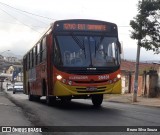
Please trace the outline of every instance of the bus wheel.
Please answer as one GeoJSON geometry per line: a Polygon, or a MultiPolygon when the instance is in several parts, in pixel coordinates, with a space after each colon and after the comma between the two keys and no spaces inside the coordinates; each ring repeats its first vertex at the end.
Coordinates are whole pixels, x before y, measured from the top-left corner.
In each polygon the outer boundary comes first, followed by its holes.
{"type": "Polygon", "coordinates": [[[29,101],[34,101],[34,96],[30,94],[30,93],[29,91],[28,97],[29,101]]]}
{"type": "Polygon", "coordinates": [[[52,104],[53,106],[56,100],[56,97],[50,96],[46,96],[46,101],[47,105],[51,106],[52,104]]]}
{"type": "Polygon", "coordinates": [[[29,101],[34,101],[34,97],[31,93],[30,90],[30,86],[28,81],[28,97],[29,101]]]}
{"type": "Polygon", "coordinates": [[[35,97],[35,101],[39,102],[40,100],[40,96],[35,96],[34,99],[35,97]]]}
{"type": "Polygon", "coordinates": [[[63,96],[65,97],[60,97],[62,103],[69,103],[71,101],[71,97],[65,96],[67,97],[63,96]]]}
{"type": "Polygon", "coordinates": [[[92,95],[91,98],[92,102],[95,107],[99,107],[102,103],[103,99],[103,94],[99,94],[97,95],[92,95]]]}

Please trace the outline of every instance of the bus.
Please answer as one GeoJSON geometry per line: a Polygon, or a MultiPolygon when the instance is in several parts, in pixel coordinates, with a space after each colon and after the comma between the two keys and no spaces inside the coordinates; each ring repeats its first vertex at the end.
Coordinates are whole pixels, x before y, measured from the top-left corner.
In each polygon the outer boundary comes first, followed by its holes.
{"type": "Polygon", "coordinates": [[[60,100],[64,102],[68,102],[72,99],[83,99],[90,98],[94,106],[99,106],[103,103],[104,94],[121,94],[121,83],[120,64],[120,60],[121,46],[118,37],[118,32],[117,25],[113,23],[98,20],[76,19],[60,20],[53,22],[45,33],[41,37],[28,52],[24,55],[23,60],[24,93],[27,94],[30,101],[35,100],[39,100],[41,96],[45,96],[47,104],[52,105],[56,100],[60,100]]]}

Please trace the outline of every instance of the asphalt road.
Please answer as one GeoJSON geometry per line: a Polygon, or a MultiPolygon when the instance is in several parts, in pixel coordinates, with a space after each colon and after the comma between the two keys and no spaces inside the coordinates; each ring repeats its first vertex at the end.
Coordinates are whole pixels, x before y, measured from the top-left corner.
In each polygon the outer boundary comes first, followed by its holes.
{"type": "MultiPolygon", "coordinates": [[[[79,126],[95,126],[95,128],[98,126],[127,126],[125,127],[132,126],[160,126],[160,110],[159,108],[134,105],[118,103],[107,102],[103,102],[102,107],[98,108],[94,108],[90,100],[74,100],[69,104],[62,104],[59,102],[54,106],[47,106],[44,99],[43,100],[42,98],[40,102],[34,102],[28,101],[27,96],[23,94],[12,94],[12,92],[8,92],[8,97],[16,106],[20,107],[24,111],[26,116],[30,121],[33,125],[38,126],[79,126]]],[[[149,134],[147,135],[154,134],[158,134],[160,133],[148,132],[136,132],[137,135],[138,134],[149,134]]],[[[85,132],[81,133],[79,132],[75,134],[94,134],[96,135],[98,133],[88,132],[90,133],[85,132]]],[[[135,134],[136,133],[129,132],[122,133],[117,133],[120,134],[135,134]]],[[[106,133],[101,132],[101,134],[118,134],[116,133],[106,133]]],[[[64,133],[67,134],[74,134],[74,132],[70,132],[72,133],[64,133]]]]}

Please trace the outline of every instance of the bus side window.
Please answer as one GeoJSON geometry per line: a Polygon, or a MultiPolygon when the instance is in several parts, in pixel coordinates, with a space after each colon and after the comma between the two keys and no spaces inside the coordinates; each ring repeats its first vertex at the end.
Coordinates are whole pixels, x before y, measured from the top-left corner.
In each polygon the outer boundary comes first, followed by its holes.
{"type": "Polygon", "coordinates": [[[40,43],[40,55],[39,53],[40,59],[40,64],[42,61],[42,40],[40,43]]]}
{"type": "Polygon", "coordinates": [[[40,43],[38,43],[37,46],[37,64],[41,63],[40,62],[40,43]]]}
{"type": "Polygon", "coordinates": [[[27,70],[29,70],[29,54],[27,54],[27,70]]]}
{"type": "Polygon", "coordinates": [[[42,60],[43,62],[46,58],[46,38],[47,37],[43,38],[42,43],[42,60]]]}
{"type": "Polygon", "coordinates": [[[37,65],[37,44],[35,47],[35,65],[37,65]]]}
{"type": "Polygon", "coordinates": [[[34,67],[34,47],[31,52],[32,55],[31,60],[32,66],[30,67],[34,67]]]}
{"type": "Polygon", "coordinates": [[[32,55],[33,63],[33,67],[35,67],[35,63],[36,59],[35,60],[36,51],[36,47],[34,47],[33,50],[33,57],[32,55]]]}
{"type": "Polygon", "coordinates": [[[31,53],[29,51],[29,70],[31,67],[31,53]]]}

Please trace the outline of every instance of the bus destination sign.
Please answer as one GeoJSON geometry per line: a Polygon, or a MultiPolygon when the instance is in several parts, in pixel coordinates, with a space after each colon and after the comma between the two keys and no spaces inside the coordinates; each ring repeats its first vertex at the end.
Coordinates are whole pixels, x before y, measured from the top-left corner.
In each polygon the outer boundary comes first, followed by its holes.
{"type": "Polygon", "coordinates": [[[83,24],[69,23],[64,23],[63,25],[63,29],[66,30],[79,30],[94,31],[106,31],[107,29],[106,25],[98,24],[83,24]]]}

